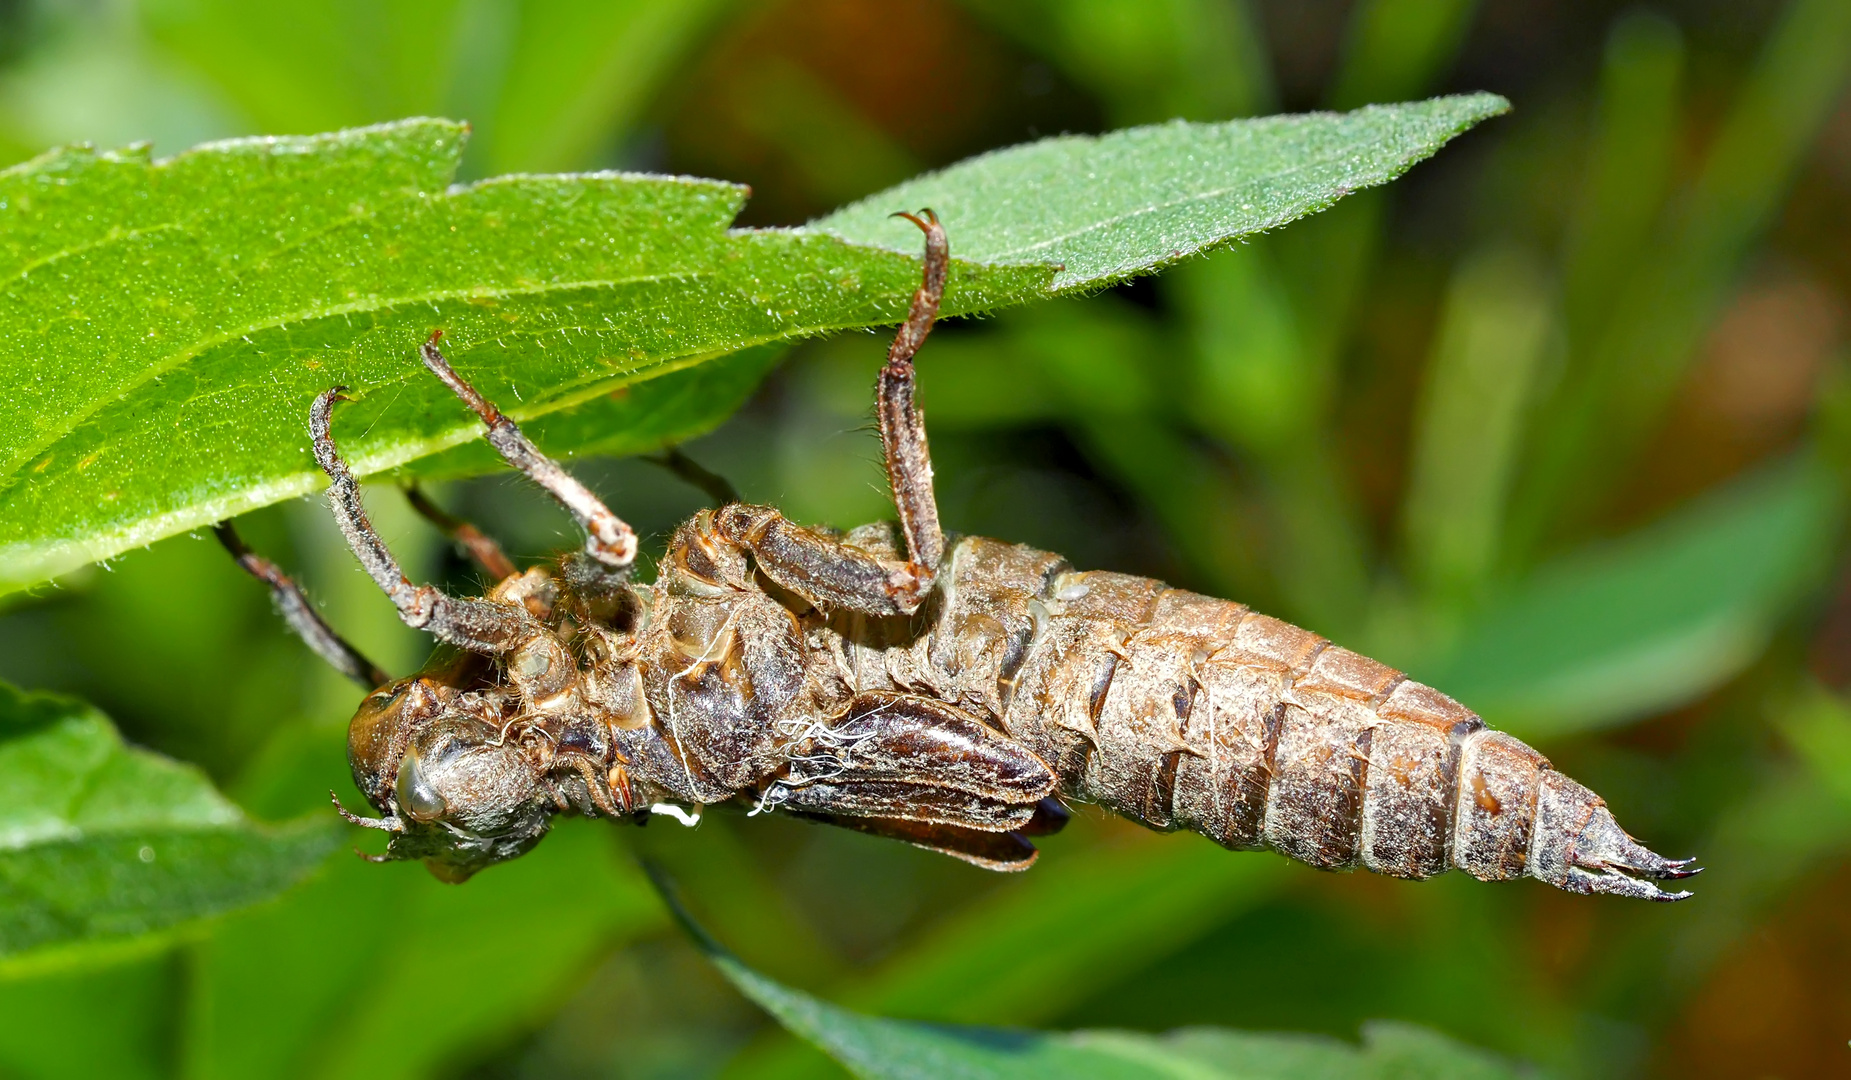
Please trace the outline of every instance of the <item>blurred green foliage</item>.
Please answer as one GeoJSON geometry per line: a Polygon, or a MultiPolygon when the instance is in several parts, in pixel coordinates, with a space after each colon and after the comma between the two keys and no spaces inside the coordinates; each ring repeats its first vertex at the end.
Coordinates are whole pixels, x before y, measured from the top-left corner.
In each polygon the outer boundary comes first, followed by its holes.
{"type": "MultiPolygon", "coordinates": [[[[480,131],[464,172],[621,165],[751,182],[750,222],[794,225],[924,168],[1049,132],[1404,99],[1453,89],[1502,92],[1518,111],[1395,186],[1144,284],[941,329],[920,361],[946,523],[1247,601],[1413,670],[1536,743],[1661,849],[1703,856],[1697,898],[1668,910],[1446,878],[1422,884],[1328,875],[1081,815],[1029,875],[1003,880],[906,848],[784,821],[711,819],[697,830],[577,828],[463,889],[439,889],[416,868],[335,859],[306,887],[151,953],[0,981],[0,1072],[22,1075],[812,1076],[825,1065],[745,1005],[678,940],[619,848],[637,846],[668,867],[703,920],[759,971],[854,1009],[912,1019],[1162,1031],[1193,1024],[1353,1035],[1369,1019],[1416,1022],[1567,1075],[1823,1075],[1842,1070],[1851,1014],[1851,942],[1838,899],[1851,878],[1851,601],[1840,595],[1851,395],[1842,370],[1851,206],[1851,10],[1834,0],[1662,6],[1198,0],[582,5],[515,0],[265,6],[66,0],[0,9],[0,143],[17,159],[55,142],[154,140],[160,153],[223,134],[313,131],[429,110],[470,116],[480,131]]],[[[279,821],[320,807],[338,777],[352,691],[303,655],[210,541],[179,537],[8,604],[0,622],[0,677],[94,700],[138,743],[199,763],[256,818],[279,821]]],[[[886,512],[866,416],[881,340],[853,333],[805,348],[693,456],[798,517],[848,525],[886,512]]],[[[306,579],[331,620],[395,671],[424,653],[352,565],[317,506],[303,502],[250,516],[247,538],[306,579]]],[[[567,525],[528,489],[476,479],[442,494],[529,557],[567,544],[567,525]]],[[[578,465],[630,519],[660,535],[701,500],[644,462],[578,465]]],[[[374,517],[414,575],[469,586],[461,561],[381,490],[374,517]]]]}

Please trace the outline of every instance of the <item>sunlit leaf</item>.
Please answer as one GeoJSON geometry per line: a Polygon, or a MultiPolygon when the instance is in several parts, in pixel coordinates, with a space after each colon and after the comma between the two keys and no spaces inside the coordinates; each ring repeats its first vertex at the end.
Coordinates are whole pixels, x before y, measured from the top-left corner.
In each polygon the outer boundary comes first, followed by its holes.
{"type": "Polygon", "coordinates": [[[308,874],[339,841],[340,832],[326,819],[277,828],[258,827],[218,793],[198,771],[149,752],[125,746],[106,717],[80,702],[58,696],[24,693],[0,683],[0,967],[55,966],[63,957],[126,945],[138,938],[274,896],[308,874]]]}
{"type": "MultiPolygon", "coordinates": [[[[476,437],[470,419],[415,362],[415,345],[437,326],[446,329],[457,366],[521,420],[605,396],[622,386],[764,341],[897,319],[918,279],[917,259],[794,232],[728,232],[744,191],[720,182],[616,175],[516,177],[448,190],[461,145],[461,127],[445,121],[413,121],[321,137],[219,143],[155,164],[141,155],[59,151],[0,175],[0,263],[11,274],[0,376],[12,388],[15,420],[0,437],[0,578],[14,586],[321,485],[303,436],[307,402],[327,385],[347,384],[359,398],[337,418],[336,436],[362,473],[390,468],[476,437]]],[[[1041,294],[1047,270],[958,268],[948,304],[965,311],[1041,294]]]]}

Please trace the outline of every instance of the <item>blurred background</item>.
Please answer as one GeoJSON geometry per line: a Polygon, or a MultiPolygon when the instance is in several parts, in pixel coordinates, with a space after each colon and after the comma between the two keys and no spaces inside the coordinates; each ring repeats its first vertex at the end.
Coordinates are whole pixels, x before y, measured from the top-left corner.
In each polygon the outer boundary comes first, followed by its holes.
{"type": "MultiPolygon", "coordinates": [[[[1396,183],[1284,231],[1103,294],[940,328],[920,361],[946,524],[1248,602],[1399,666],[1461,698],[1605,795],[1635,835],[1710,866],[1691,902],[1665,907],[1448,877],[1421,884],[1310,871],[1265,854],[1229,854],[1194,836],[1156,836],[1082,810],[1029,874],[1004,878],[899,845],[770,818],[711,816],[697,829],[567,823],[532,855],[456,889],[412,865],[368,866],[343,854],[296,893],[112,965],[0,979],[0,1074],[28,1077],[670,1077],[820,1075],[831,1069],[734,995],[677,936],[633,866],[638,849],[666,863],[716,934],[771,975],[865,1011],[958,1022],[1157,1030],[1197,1023],[1353,1035],[1370,1018],[1416,1021],[1568,1076],[1813,1076],[1851,1073],[1851,576],[1840,529],[1851,449],[1846,310],[1851,297],[1851,7],[1838,0],[1682,0],[1645,8],[1592,0],[353,0],[282,5],[223,0],[0,1],[0,156],[19,161],[55,143],[152,141],[158,154],[232,134],[313,132],[423,113],[474,123],[465,174],[616,168],[703,174],[753,185],[743,224],[793,225],[922,170],[1020,140],[1184,117],[1203,121],[1490,89],[1516,105],[1396,183]]],[[[0,678],[93,699],[136,741],[197,763],[260,817],[323,813],[330,782],[348,798],[343,733],[357,695],[294,643],[209,537],[178,537],[0,606],[0,678]]],[[[855,334],[794,348],[745,410],[687,452],[798,519],[849,525],[888,514],[869,408],[883,337],[855,334]]],[[[318,502],[303,500],[241,521],[251,542],[300,574],[336,625],[394,671],[415,669],[427,651],[351,563],[318,502]]],[[[569,524],[527,486],[488,476],[435,492],[531,559],[572,544],[569,524]]],[[[703,497],[647,461],[580,460],[574,467],[657,544],[703,497]]],[[[472,571],[382,483],[368,495],[384,531],[416,575],[474,589],[472,571]]]]}

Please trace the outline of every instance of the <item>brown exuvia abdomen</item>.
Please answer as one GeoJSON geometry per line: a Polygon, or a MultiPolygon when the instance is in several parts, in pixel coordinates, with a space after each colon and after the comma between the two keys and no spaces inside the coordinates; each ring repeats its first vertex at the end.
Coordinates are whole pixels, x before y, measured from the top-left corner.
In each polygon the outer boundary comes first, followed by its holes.
{"type": "Polygon", "coordinates": [[[1383,665],[1241,605],[1170,588],[1155,580],[1113,573],[1074,571],[1058,556],[1017,545],[968,537],[956,545],[941,576],[942,607],[920,655],[942,693],[989,713],[1057,770],[1065,796],[1095,803],[1158,829],[1190,828],[1234,849],[1269,848],[1326,870],[1363,867],[1402,878],[1424,878],[1456,867],[1487,881],[1528,875],[1569,891],[1674,900],[1649,881],[1694,874],[1687,861],[1666,860],[1630,839],[1596,795],[1554,770],[1540,753],[1492,729],[1459,703],[1383,665]]]}

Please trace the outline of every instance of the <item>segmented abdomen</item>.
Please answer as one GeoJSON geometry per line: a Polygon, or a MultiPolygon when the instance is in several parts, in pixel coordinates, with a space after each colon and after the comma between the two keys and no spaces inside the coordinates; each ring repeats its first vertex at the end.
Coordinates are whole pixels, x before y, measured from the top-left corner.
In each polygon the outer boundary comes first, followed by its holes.
{"type": "Polygon", "coordinates": [[[1190,828],[1236,850],[1266,847],[1323,869],[1355,867],[1406,878],[1424,878],[1456,867],[1486,881],[1531,875],[1569,890],[1672,899],[1642,878],[1680,877],[1692,871],[1643,849],[1621,830],[1597,795],[1552,769],[1538,752],[1485,724],[1461,704],[1397,671],[1239,604],[1169,588],[1158,581],[1114,573],[1071,571],[1059,557],[1020,546],[967,538],[954,549],[940,617],[926,649],[944,689],[999,718],[1010,734],[1030,744],[1063,778],[1063,792],[1161,829],[1190,828]]]}

